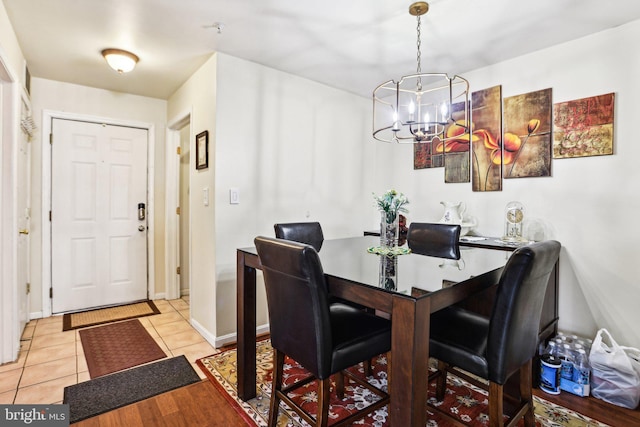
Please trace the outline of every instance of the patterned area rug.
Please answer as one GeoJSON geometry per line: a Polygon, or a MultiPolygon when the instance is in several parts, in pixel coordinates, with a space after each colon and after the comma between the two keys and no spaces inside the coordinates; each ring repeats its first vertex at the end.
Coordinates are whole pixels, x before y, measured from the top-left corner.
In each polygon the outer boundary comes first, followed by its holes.
{"type": "MultiPolygon", "coordinates": [[[[251,425],[267,426],[272,375],[272,351],[269,340],[257,342],[257,362],[258,396],[245,403],[237,397],[237,377],[236,350],[230,350],[198,360],[198,365],[251,425]]],[[[473,426],[488,426],[488,399],[484,391],[449,374],[446,399],[439,404],[455,417],[473,426]]],[[[539,398],[535,396],[536,425],[542,427],[607,427],[606,425],[563,407],[539,398]]],[[[369,391],[352,383],[347,384],[345,378],[345,399],[340,401],[333,395],[330,410],[330,424],[359,408],[366,406],[376,397],[369,391]]],[[[317,401],[315,382],[313,382],[293,396],[294,400],[302,403],[306,410],[315,416],[317,401]]],[[[367,379],[370,383],[385,390],[387,384],[386,359],[383,355],[376,360],[373,376],[367,379]]],[[[359,426],[388,427],[387,409],[384,407],[354,424],[359,426]]],[[[290,384],[309,374],[293,360],[286,359],[284,373],[285,383],[290,384]]],[[[279,412],[278,427],[308,425],[282,403],[279,412]]],[[[451,422],[436,413],[428,411],[428,427],[453,426],[451,422]]],[[[438,404],[434,398],[435,382],[429,387],[429,396],[432,402],[438,404]]],[[[363,375],[362,365],[353,370],[363,375]]]]}
{"type": "Polygon", "coordinates": [[[90,376],[94,378],[167,357],[163,351],[149,334],[139,320],[135,319],[127,321],[115,323],[79,331],[90,376]]]}
{"type": "Polygon", "coordinates": [[[82,312],[65,314],[63,317],[63,331],[71,330],[91,326],[112,322],[159,314],[160,312],[152,301],[145,301],[138,303],[101,309],[91,310],[82,312]]]}

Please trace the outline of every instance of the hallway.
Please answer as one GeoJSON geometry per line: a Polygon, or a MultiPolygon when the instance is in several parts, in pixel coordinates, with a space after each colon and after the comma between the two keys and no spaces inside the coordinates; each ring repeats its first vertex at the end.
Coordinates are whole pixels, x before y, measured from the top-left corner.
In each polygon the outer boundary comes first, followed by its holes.
{"type": "MultiPolygon", "coordinates": [[[[0,404],[51,404],[62,403],[64,387],[90,380],[78,330],[62,332],[62,316],[53,316],[48,318],[32,320],[27,325],[21,338],[21,349],[18,361],[0,366],[0,404]]],[[[159,300],[153,301],[162,314],[138,318],[168,357],[185,355],[201,378],[206,378],[195,364],[196,359],[218,352],[189,324],[189,296],[174,300],[159,300]]]]}

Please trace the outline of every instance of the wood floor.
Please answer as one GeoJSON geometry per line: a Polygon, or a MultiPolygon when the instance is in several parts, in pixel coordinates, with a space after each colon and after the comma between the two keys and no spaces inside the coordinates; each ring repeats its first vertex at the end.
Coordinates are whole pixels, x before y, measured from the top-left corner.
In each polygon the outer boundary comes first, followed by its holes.
{"type": "Polygon", "coordinates": [[[221,393],[207,379],[203,381],[165,393],[74,424],[73,427],[165,427],[196,426],[200,427],[221,426],[231,427],[248,425],[229,404],[221,393]]]}
{"type": "MultiPolygon", "coordinates": [[[[181,426],[192,427],[226,426],[231,427],[247,425],[218,389],[213,386],[208,380],[171,391],[125,407],[73,424],[76,427],[136,427],[140,426],[175,427],[181,426]]],[[[542,398],[572,409],[614,427],[640,427],[640,411],[621,408],[594,398],[582,398],[566,393],[556,396],[549,395],[535,388],[534,393],[542,398]]]]}

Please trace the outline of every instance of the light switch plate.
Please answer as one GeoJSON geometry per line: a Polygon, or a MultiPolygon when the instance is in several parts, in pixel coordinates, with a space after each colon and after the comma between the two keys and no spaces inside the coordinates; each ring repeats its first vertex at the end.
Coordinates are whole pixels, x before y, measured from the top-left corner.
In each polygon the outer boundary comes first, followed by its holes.
{"type": "Polygon", "coordinates": [[[240,202],[240,196],[239,189],[237,188],[232,188],[229,190],[230,200],[230,204],[239,204],[240,202]]]}
{"type": "Polygon", "coordinates": [[[203,190],[203,202],[204,206],[208,206],[209,204],[209,187],[205,187],[203,190]]]}

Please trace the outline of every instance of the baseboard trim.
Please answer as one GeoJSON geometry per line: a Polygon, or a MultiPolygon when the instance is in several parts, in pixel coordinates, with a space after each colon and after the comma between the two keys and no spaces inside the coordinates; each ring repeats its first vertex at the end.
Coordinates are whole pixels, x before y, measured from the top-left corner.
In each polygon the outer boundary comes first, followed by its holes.
{"type": "MultiPolygon", "coordinates": [[[[220,348],[228,344],[235,343],[237,342],[237,333],[232,333],[228,334],[218,337],[211,333],[198,322],[191,318],[191,325],[204,337],[207,342],[216,348],[220,348]]],[[[269,325],[267,324],[257,326],[256,331],[256,335],[260,335],[265,334],[269,332],[269,325]]]]}

